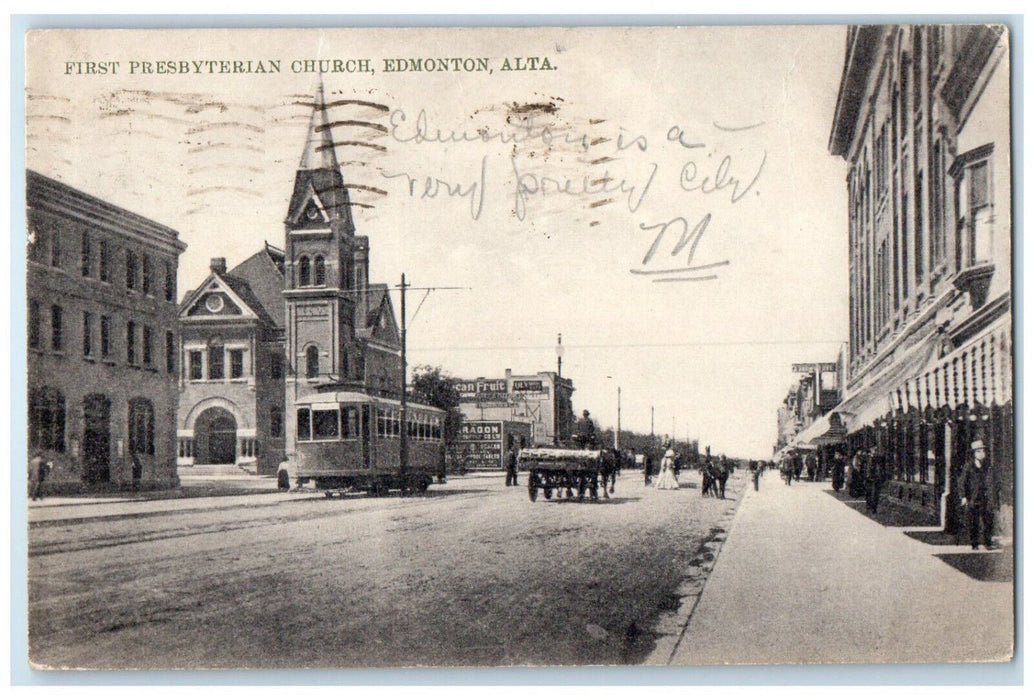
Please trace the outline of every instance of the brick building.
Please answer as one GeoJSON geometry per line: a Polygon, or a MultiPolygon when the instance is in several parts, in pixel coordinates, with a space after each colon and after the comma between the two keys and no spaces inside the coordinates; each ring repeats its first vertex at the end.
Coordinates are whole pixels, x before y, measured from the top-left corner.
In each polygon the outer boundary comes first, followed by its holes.
{"type": "Polygon", "coordinates": [[[263,249],[228,272],[224,258],[213,259],[209,277],[183,300],[180,316],[184,330],[179,425],[179,461],[184,466],[229,462],[259,473],[275,473],[281,461],[292,462],[297,431],[296,401],[321,393],[353,391],[397,398],[402,394],[401,337],[387,285],[369,282],[369,238],[356,235],[349,195],[335,153],[322,87],[316,99],[284,222],[285,250],[265,244],[263,249]]]}
{"type": "Polygon", "coordinates": [[[1003,27],[991,25],[895,26],[853,26],[848,33],[843,71],[829,143],[830,152],[849,163],[847,183],[849,213],[850,329],[846,399],[834,410],[845,421],[849,449],[875,447],[885,455],[892,477],[884,493],[938,516],[949,531],[958,525],[958,481],[972,441],[979,438],[989,445],[989,457],[995,476],[1001,524],[1008,530],[1013,498],[1011,179],[1010,67],[1008,38],[1003,27]]]}
{"type": "Polygon", "coordinates": [[[178,464],[184,468],[199,464],[236,464],[256,473],[273,474],[284,457],[284,410],[285,390],[283,277],[284,273],[284,252],[267,244],[228,273],[225,258],[213,258],[209,275],[200,286],[187,294],[180,307],[181,347],[180,403],[178,421],[178,464]]]}
{"type": "Polygon", "coordinates": [[[114,486],[165,487],[177,485],[175,426],[177,398],[178,352],[176,281],[179,254],[186,248],[174,230],[34,172],[27,171],[27,248],[28,431],[29,454],[41,452],[55,465],[47,483],[48,490],[65,492],[114,486]]]}

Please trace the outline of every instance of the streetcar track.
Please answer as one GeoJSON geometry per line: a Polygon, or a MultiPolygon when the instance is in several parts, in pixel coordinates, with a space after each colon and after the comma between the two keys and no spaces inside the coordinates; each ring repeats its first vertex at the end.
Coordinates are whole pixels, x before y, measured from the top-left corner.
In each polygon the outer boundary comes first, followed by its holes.
{"type": "MultiPolygon", "coordinates": [[[[317,513],[307,512],[292,516],[286,515],[271,522],[269,518],[254,519],[229,523],[225,521],[171,530],[160,530],[83,539],[83,532],[75,532],[76,539],[28,545],[28,556],[43,556],[108,548],[120,546],[251,529],[261,527],[327,519],[367,509],[360,507],[343,510],[331,510],[325,500],[315,497],[311,499],[291,501],[290,503],[305,503],[310,501],[327,505],[328,509],[317,513]]],[[[133,513],[92,517],[42,521],[30,524],[30,530],[52,527],[152,518],[164,516],[170,517],[201,512],[208,514],[213,512],[239,510],[243,508],[266,508],[282,506],[284,501],[270,504],[229,506],[214,509],[204,508],[145,513],[133,513]]],[[[469,492],[440,492],[439,496],[401,499],[394,503],[386,503],[382,498],[375,501],[385,510],[393,511],[412,508],[431,498],[440,498],[448,495],[458,500],[470,500],[480,493],[469,492]]],[[[373,503],[373,499],[356,499],[350,502],[356,504],[373,503]]]]}

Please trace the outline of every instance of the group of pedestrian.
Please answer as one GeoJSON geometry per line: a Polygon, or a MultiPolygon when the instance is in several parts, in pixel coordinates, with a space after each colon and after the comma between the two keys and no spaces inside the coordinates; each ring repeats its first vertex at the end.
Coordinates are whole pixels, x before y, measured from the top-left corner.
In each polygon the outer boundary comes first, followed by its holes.
{"type": "Polygon", "coordinates": [[[727,482],[732,470],[732,464],[724,455],[713,459],[709,454],[700,466],[702,483],[701,492],[702,497],[709,496],[724,499],[727,482]]]}

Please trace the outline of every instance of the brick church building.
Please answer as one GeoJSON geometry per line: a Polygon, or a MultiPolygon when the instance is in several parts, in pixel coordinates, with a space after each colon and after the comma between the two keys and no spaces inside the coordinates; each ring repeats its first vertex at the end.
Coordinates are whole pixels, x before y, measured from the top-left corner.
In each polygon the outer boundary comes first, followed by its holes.
{"type": "Polygon", "coordinates": [[[261,474],[274,474],[282,461],[292,459],[296,429],[296,402],[319,392],[350,390],[385,396],[399,396],[402,384],[401,337],[387,285],[369,282],[369,238],[356,235],[350,196],[337,161],[322,85],[318,92],[284,222],[284,250],[265,244],[259,251],[229,271],[223,258],[213,259],[209,276],[182,300],[179,317],[182,330],[177,463],[185,469],[204,464],[233,464],[261,474]]]}

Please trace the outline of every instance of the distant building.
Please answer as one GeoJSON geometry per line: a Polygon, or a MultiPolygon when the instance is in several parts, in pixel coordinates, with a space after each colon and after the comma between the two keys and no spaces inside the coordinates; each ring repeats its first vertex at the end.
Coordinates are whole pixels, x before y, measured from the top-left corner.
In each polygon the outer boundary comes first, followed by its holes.
{"type": "Polygon", "coordinates": [[[27,217],[29,244],[27,252],[28,426],[29,455],[40,452],[55,465],[46,486],[59,492],[133,485],[149,488],[177,485],[175,433],[178,365],[176,282],[178,258],[185,248],[176,231],[31,171],[27,171],[27,217]]]}
{"type": "Polygon", "coordinates": [[[465,419],[477,421],[511,421],[528,423],[531,428],[531,445],[553,445],[570,439],[573,426],[572,397],[574,390],[573,382],[552,372],[541,372],[530,375],[515,375],[507,368],[503,377],[492,379],[456,380],[460,396],[459,408],[465,419]]]}
{"type": "Polygon", "coordinates": [[[1014,478],[1012,384],[1010,91],[1009,46],[1004,27],[991,25],[893,26],[851,27],[828,149],[848,162],[850,334],[846,398],[834,411],[845,421],[849,449],[875,447],[885,454],[893,477],[884,492],[939,517],[950,531],[958,526],[958,481],[974,438],[988,443],[1003,527],[1010,529],[1014,478]]]}
{"type": "Polygon", "coordinates": [[[843,365],[841,356],[837,362],[817,363],[799,363],[793,365],[793,372],[799,375],[797,383],[791,388],[777,412],[777,450],[789,445],[804,444],[815,446],[837,441],[843,437],[838,426],[834,434],[830,434],[830,425],[826,416],[841,400],[843,365]]]}

